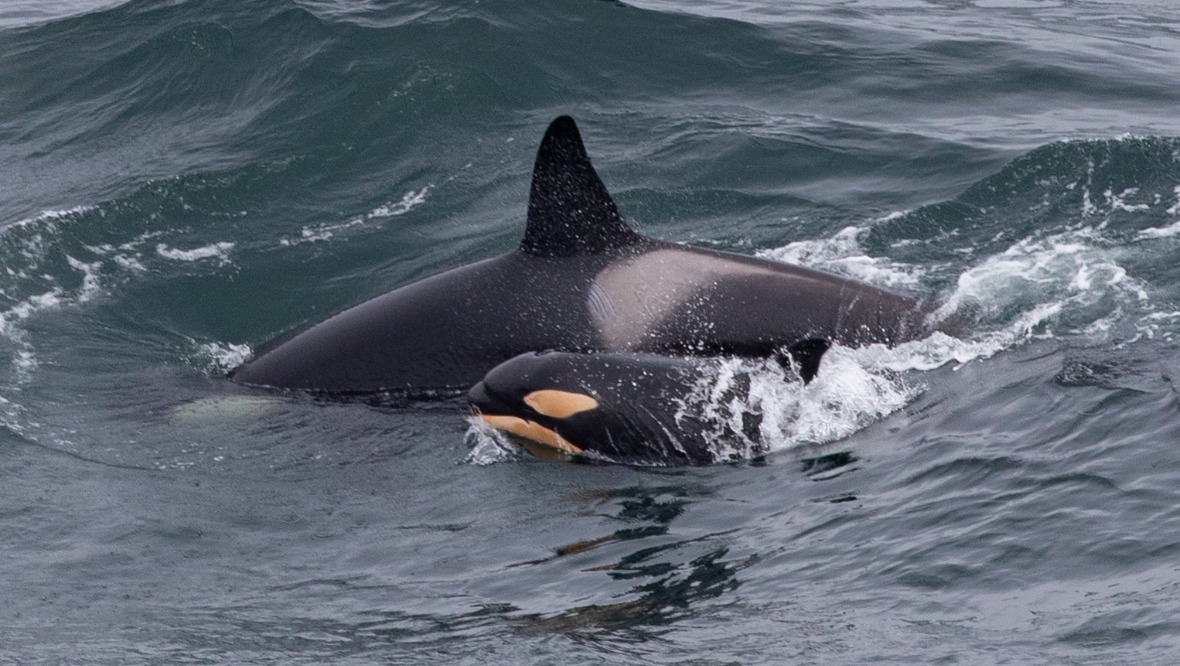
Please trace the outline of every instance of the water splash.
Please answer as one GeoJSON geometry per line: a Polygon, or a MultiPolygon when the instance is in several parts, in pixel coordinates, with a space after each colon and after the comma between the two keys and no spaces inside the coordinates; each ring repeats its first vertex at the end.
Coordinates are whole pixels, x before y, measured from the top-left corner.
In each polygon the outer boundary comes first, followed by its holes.
{"type": "Polygon", "coordinates": [[[869,227],[848,226],[828,238],[797,241],[782,247],[757,252],[757,256],[769,259],[806,266],[842,275],[887,288],[911,290],[920,288],[925,271],[921,267],[894,261],[886,257],[871,257],[862,249],[861,240],[869,232],[869,227]]]}
{"type": "Polygon", "coordinates": [[[482,466],[519,459],[522,455],[520,448],[509,440],[508,436],[475,417],[469,417],[467,430],[464,437],[465,443],[470,450],[463,463],[482,466]]]}
{"type": "Polygon", "coordinates": [[[220,374],[226,373],[244,363],[254,352],[248,344],[241,344],[214,342],[202,343],[190,339],[189,343],[196,347],[195,351],[189,357],[190,363],[207,371],[220,374]]]}

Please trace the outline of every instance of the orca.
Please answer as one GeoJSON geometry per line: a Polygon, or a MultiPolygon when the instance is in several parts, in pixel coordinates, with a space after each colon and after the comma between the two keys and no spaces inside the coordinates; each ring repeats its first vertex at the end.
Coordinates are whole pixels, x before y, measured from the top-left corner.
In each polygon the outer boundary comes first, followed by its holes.
{"type": "Polygon", "coordinates": [[[769,260],[671,243],[640,235],[628,225],[591,163],[574,119],[564,115],[551,122],[538,148],[531,181],[524,235],[518,248],[502,255],[455,268],[405,285],[343,311],[299,333],[261,346],[253,357],[231,372],[232,379],[242,384],[339,396],[379,394],[427,398],[461,395],[497,365],[522,353],[546,350],[691,355],[767,356],[807,340],[825,340],[851,346],[902,341],[923,334],[925,311],[913,297],[824,272],[769,260]]]}
{"type": "MultiPolygon", "coordinates": [[[[510,435],[530,453],[543,458],[584,459],[643,465],[699,465],[757,458],[765,453],[760,434],[761,415],[749,409],[750,374],[735,373],[719,388],[717,359],[609,352],[587,354],[564,352],[529,352],[513,358],[495,367],[467,393],[475,420],[510,435]]],[[[811,380],[828,345],[825,341],[806,341],[775,357],[790,379],[797,374],[804,382],[811,380]]]]}

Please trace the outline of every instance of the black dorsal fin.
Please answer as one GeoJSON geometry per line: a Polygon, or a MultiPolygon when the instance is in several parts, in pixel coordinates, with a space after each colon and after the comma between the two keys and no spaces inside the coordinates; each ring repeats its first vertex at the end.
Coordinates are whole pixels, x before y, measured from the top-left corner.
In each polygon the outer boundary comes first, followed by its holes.
{"type": "Polygon", "coordinates": [[[533,173],[529,199],[526,231],[520,247],[522,251],[536,256],[559,257],[595,254],[629,245],[641,238],[624,221],[605,186],[592,166],[574,120],[568,116],[559,116],[549,125],[538,150],[533,173]]]}

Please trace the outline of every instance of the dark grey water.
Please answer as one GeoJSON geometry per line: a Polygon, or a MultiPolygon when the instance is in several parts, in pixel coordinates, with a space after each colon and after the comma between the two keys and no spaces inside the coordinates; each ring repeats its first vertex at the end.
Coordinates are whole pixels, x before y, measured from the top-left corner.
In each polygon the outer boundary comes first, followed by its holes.
{"type": "Polygon", "coordinates": [[[1180,653],[1180,343],[1180,10],[1163,2],[857,2],[769,5],[748,2],[370,3],[213,0],[31,3],[0,6],[0,662],[26,663],[1174,663],[1180,653]],[[935,298],[943,314],[968,323],[961,339],[937,335],[893,349],[833,349],[818,380],[804,389],[767,380],[752,397],[773,453],[741,464],[683,470],[536,461],[471,428],[454,405],[401,411],[269,396],[231,385],[220,376],[266,340],[413,279],[512,248],[521,235],[532,154],[546,123],[561,112],[577,116],[596,165],[630,221],[651,236],[794,261],[935,298]]]}

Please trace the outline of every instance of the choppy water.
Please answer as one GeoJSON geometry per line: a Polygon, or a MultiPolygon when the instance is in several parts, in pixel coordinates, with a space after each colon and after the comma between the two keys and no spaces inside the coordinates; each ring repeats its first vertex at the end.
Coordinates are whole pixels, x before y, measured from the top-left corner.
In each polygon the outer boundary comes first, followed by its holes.
{"type": "Polygon", "coordinates": [[[838,3],[671,2],[353,3],[336,0],[176,0],[13,2],[0,7],[0,662],[59,663],[1174,663],[1180,655],[1180,192],[1180,10],[1164,2],[849,1],[838,3]],[[966,323],[962,339],[936,336],[896,348],[834,349],[811,387],[767,383],[755,396],[773,452],[763,460],[704,468],[660,469],[566,464],[523,457],[473,430],[454,406],[398,411],[274,398],[231,385],[220,376],[267,339],[416,278],[512,248],[522,231],[529,170],[543,126],[560,112],[577,116],[596,165],[630,221],[652,236],[804,263],[938,299],[943,315],[966,323]]]}

